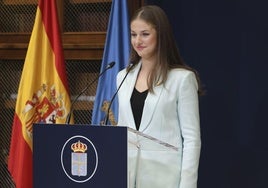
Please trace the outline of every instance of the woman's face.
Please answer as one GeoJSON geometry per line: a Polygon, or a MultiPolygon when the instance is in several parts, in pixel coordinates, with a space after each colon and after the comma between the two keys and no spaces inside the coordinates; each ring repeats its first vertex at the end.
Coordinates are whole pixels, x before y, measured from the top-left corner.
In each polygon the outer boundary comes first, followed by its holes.
{"type": "Polygon", "coordinates": [[[155,56],[156,52],[157,40],[157,35],[156,31],[153,26],[140,19],[137,19],[132,21],[130,26],[131,28],[131,43],[134,49],[142,59],[149,59],[155,56]]]}

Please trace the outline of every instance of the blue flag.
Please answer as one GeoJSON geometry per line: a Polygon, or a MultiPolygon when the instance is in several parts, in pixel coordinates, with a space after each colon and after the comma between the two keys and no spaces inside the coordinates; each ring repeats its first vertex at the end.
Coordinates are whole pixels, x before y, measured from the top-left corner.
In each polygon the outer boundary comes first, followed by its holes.
{"type": "MultiPolygon", "coordinates": [[[[128,65],[130,49],[130,35],[129,22],[128,7],[127,0],[113,0],[112,2],[108,28],[101,69],[101,73],[106,68],[109,63],[115,62],[114,67],[104,73],[100,78],[98,82],[97,90],[94,105],[91,124],[98,125],[105,121],[105,120],[111,99],[116,91],[116,77],[117,73],[128,65]]],[[[113,124],[113,125],[117,123],[118,109],[118,101],[117,96],[112,103],[109,112],[109,118],[107,124],[113,124]]]]}

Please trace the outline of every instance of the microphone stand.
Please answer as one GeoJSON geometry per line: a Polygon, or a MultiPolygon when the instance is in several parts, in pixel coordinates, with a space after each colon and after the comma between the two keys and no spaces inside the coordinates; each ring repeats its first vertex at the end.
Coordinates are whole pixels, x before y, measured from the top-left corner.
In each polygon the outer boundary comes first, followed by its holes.
{"type": "Polygon", "coordinates": [[[109,117],[110,109],[114,100],[122,85],[130,71],[133,67],[133,64],[131,64],[130,63],[129,68],[127,72],[120,84],[116,91],[112,97],[111,102],[110,102],[108,107],[106,116],[105,117],[104,124],[102,125],[107,125],[109,117]]]}
{"type": "Polygon", "coordinates": [[[69,124],[70,123],[71,115],[73,111],[73,106],[78,99],[90,86],[104,74],[107,70],[112,68],[115,64],[115,62],[110,62],[112,63],[109,63],[103,71],[92,81],[77,95],[71,104],[70,111],[67,115],[66,119],[65,124],[69,124]]]}

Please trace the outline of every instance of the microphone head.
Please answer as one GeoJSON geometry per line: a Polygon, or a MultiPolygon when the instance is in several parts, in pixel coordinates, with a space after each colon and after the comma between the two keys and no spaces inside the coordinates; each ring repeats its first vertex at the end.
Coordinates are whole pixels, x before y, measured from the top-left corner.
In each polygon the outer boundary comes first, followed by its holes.
{"type": "Polygon", "coordinates": [[[108,69],[113,67],[115,64],[114,60],[113,62],[109,63],[106,68],[108,69]]]}
{"type": "Polygon", "coordinates": [[[129,70],[130,69],[135,65],[132,63],[130,63],[128,66],[129,70]]]}
{"type": "Polygon", "coordinates": [[[135,64],[131,63],[127,66],[127,70],[128,72],[131,71],[134,66],[134,65],[135,64]]]}

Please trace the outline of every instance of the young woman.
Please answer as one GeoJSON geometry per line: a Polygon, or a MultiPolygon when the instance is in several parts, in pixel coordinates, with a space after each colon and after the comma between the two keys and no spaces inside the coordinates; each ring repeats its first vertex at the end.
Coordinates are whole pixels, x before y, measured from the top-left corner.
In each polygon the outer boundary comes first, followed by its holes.
{"type": "Polygon", "coordinates": [[[161,171],[166,167],[160,167],[156,170],[151,166],[146,166],[146,162],[140,166],[140,173],[135,183],[137,187],[145,188],[150,187],[193,188],[197,187],[198,170],[201,144],[199,118],[199,107],[198,96],[201,92],[198,75],[195,70],[186,65],[181,58],[173,36],[172,30],[167,17],[163,10],[157,6],[145,6],[137,10],[130,22],[132,51],[130,61],[131,65],[118,73],[117,80],[118,86],[122,81],[127,73],[128,74],[121,87],[118,94],[119,104],[119,110],[118,125],[126,125],[143,133],[158,139],[171,145],[177,147],[179,152],[176,156],[175,163],[171,164],[172,160],[168,154],[162,153],[157,156],[157,153],[146,154],[147,159],[160,160],[162,164],[166,164],[172,173],[163,174],[159,177],[157,171],[161,171]]]}

